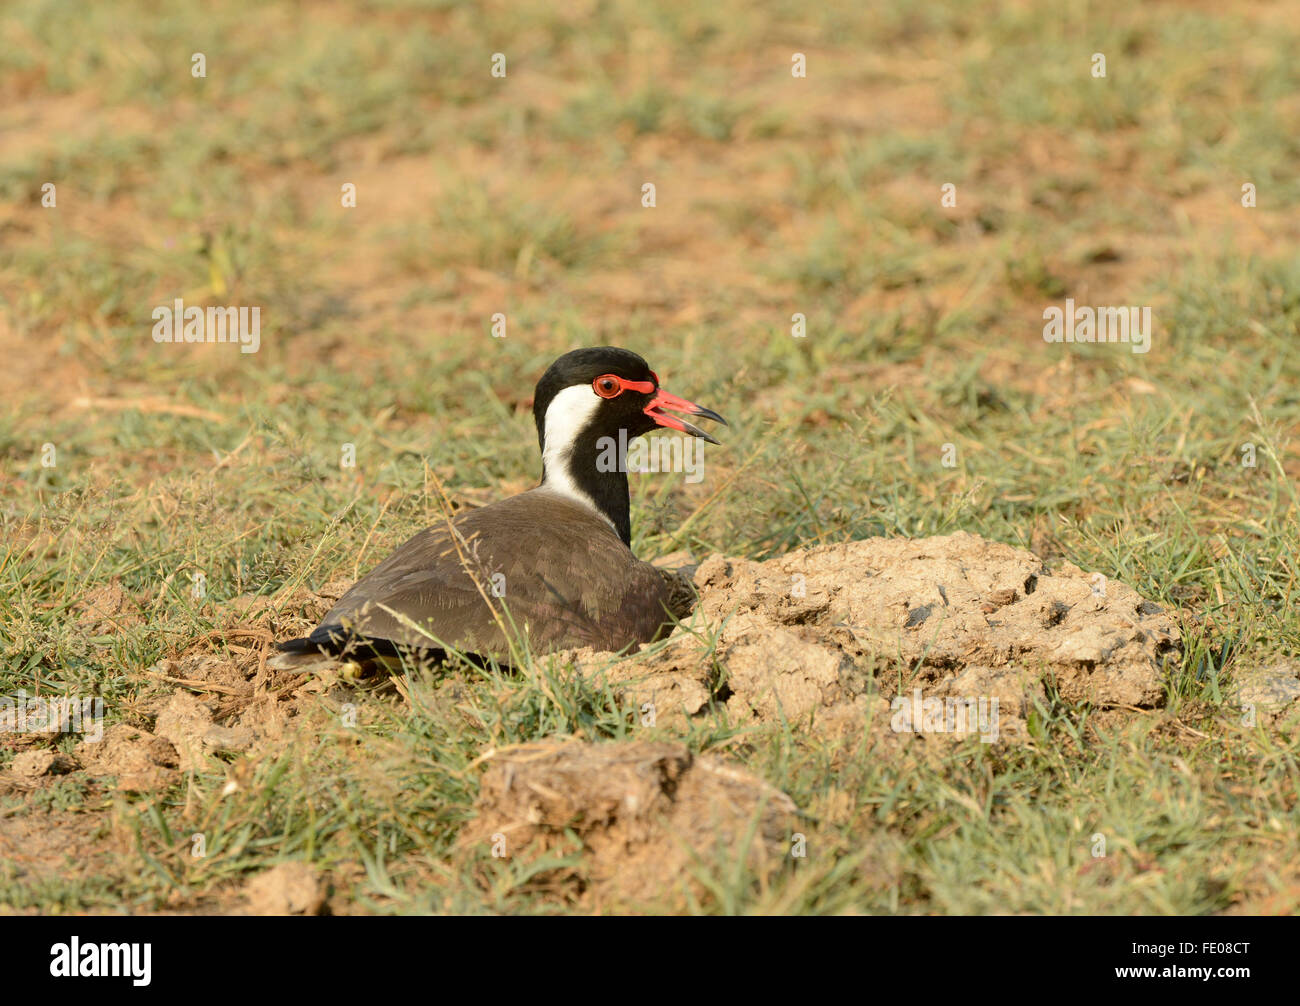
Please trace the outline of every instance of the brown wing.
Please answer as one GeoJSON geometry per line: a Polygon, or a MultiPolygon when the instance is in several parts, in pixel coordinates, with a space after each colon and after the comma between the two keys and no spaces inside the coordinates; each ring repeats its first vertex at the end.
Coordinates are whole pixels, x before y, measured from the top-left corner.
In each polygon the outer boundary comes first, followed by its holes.
{"type": "Polygon", "coordinates": [[[504,622],[526,633],[533,652],[585,646],[616,651],[632,643],[652,640],[667,621],[668,590],[658,571],[636,558],[607,523],[583,506],[546,490],[534,490],[463,514],[453,520],[454,534],[444,524],[419,532],[347,592],[324,618],[314,637],[333,626],[344,626],[351,634],[415,646],[449,645],[484,655],[505,655],[509,650],[493,607],[504,622]]]}

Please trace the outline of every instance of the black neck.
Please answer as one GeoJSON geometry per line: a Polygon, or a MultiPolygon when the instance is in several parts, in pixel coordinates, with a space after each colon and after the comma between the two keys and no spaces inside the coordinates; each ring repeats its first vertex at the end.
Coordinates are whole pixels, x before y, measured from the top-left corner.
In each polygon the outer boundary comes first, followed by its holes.
{"type": "MultiPolygon", "coordinates": [[[[567,475],[574,486],[592,500],[600,513],[609,519],[622,541],[630,547],[630,499],[626,468],[627,437],[619,438],[617,434],[601,442],[610,435],[588,428],[578,436],[569,455],[560,462],[567,466],[567,475]]],[[[543,464],[543,485],[548,474],[543,464]]]]}

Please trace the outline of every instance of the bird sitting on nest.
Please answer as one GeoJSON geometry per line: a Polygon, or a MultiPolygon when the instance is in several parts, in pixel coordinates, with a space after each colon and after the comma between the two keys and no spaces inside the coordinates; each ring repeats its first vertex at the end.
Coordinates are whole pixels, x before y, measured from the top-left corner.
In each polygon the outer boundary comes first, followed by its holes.
{"type": "Polygon", "coordinates": [[[670,586],[658,569],[636,557],[630,549],[630,503],[625,457],[629,441],[662,426],[717,444],[712,436],[669,411],[725,423],[719,414],[667,392],[642,357],[623,348],[601,347],[571,351],[553,362],[537,384],[533,407],[543,464],[541,485],[518,495],[455,515],[416,534],[345,593],[309,635],[282,643],[271,665],[279,669],[306,669],[324,659],[342,665],[346,676],[359,676],[376,662],[390,662],[406,655],[422,661],[439,661],[453,648],[478,660],[510,664],[523,636],[532,654],[583,647],[613,652],[658,638],[672,625],[670,586]]]}

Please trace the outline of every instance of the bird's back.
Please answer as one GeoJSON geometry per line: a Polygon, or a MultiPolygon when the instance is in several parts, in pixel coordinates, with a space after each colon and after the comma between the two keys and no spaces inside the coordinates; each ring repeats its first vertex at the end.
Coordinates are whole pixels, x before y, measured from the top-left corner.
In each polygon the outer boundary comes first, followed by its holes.
{"type": "Polygon", "coordinates": [[[454,646],[472,653],[503,657],[509,650],[503,626],[525,633],[533,653],[585,646],[607,651],[654,639],[667,621],[668,588],[657,570],[636,558],[605,519],[581,504],[548,489],[540,488],[464,513],[419,532],[348,591],[309,638],[315,639],[342,625],[351,635],[420,647],[454,646]]]}

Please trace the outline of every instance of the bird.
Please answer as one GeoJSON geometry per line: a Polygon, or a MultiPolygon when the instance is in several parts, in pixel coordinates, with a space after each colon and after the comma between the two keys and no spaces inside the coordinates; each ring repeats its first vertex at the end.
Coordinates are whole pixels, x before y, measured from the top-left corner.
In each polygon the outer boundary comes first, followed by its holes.
{"type": "Polygon", "coordinates": [[[534,655],[588,646],[601,651],[620,651],[659,638],[672,628],[668,586],[658,569],[632,554],[626,451],[631,440],[662,427],[717,445],[720,441],[673,412],[728,425],[721,415],[662,389],[658,376],[641,356],[627,349],[603,346],[575,349],[554,360],[536,384],[533,409],[542,461],[542,481],[533,489],[449,517],[415,534],[348,590],[308,635],[279,644],[279,668],[330,657],[359,676],[364,668],[407,656],[441,662],[452,649],[477,662],[511,664],[522,640],[534,655]]]}

